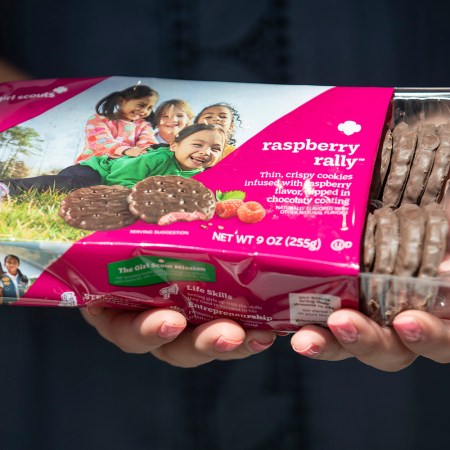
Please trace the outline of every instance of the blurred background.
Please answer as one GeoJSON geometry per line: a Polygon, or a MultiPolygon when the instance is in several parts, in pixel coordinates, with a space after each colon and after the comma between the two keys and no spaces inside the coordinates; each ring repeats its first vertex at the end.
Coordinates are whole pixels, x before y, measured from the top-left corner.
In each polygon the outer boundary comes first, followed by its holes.
{"type": "MultiPolygon", "coordinates": [[[[309,361],[290,350],[289,337],[279,339],[270,351],[243,361],[211,364],[195,369],[184,370],[171,367],[148,356],[125,354],[98,336],[74,310],[1,307],[0,314],[0,402],[3,415],[0,425],[0,448],[5,449],[73,450],[84,449],[144,449],[249,450],[282,449],[323,450],[332,449],[447,449],[450,366],[420,359],[401,373],[382,373],[351,360],[337,363],[309,361]]],[[[153,0],[104,1],[0,0],[0,75],[4,81],[20,77],[46,78],[115,75],[292,84],[405,86],[450,86],[450,5],[447,1],[389,0],[366,2],[355,0],[328,1],[264,0],[253,1],[175,0],[168,2],[153,0]]]]}

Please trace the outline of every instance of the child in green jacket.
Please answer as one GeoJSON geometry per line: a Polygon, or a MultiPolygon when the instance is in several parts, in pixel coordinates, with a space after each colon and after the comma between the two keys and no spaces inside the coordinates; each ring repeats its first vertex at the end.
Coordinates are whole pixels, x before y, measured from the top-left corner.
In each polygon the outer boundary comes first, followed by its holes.
{"type": "Polygon", "coordinates": [[[21,192],[30,190],[45,191],[52,189],[63,192],[68,192],[80,188],[103,184],[108,185],[120,185],[131,187],[138,182],[150,176],[161,175],[178,175],[186,178],[191,177],[214,165],[220,160],[225,145],[226,137],[222,128],[216,125],[202,124],[189,126],[180,131],[173,142],[168,146],[159,147],[155,149],[150,148],[146,153],[136,157],[123,156],[117,159],[112,159],[107,156],[96,156],[64,169],[58,175],[46,175],[30,178],[0,180],[0,198],[17,195],[21,192]]]}

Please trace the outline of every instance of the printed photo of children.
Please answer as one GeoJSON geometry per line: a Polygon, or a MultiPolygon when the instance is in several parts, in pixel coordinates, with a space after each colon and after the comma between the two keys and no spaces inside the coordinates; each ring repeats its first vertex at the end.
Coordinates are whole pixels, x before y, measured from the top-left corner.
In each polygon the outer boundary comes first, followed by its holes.
{"type": "Polygon", "coordinates": [[[58,215],[58,207],[67,194],[77,189],[101,185],[111,186],[117,184],[129,188],[145,178],[156,175],[171,175],[190,177],[217,164],[253,135],[270,123],[286,109],[286,103],[294,103],[292,92],[278,98],[268,108],[261,87],[255,86],[244,91],[234,84],[201,83],[197,84],[174,80],[144,79],[131,84],[129,78],[111,77],[39,116],[0,134],[0,205],[1,209],[0,236],[9,239],[76,241],[90,232],[85,230],[71,229],[58,215]],[[197,133],[214,136],[214,146],[201,148],[192,146],[187,151],[187,142],[194,140],[197,133]],[[17,230],[12,224],[27,221],[26,229],[17,230]],[[212,129],[221,129],[222,136],[212,129]],[[100,99],[93,105],[92,98],[100,99]]]}

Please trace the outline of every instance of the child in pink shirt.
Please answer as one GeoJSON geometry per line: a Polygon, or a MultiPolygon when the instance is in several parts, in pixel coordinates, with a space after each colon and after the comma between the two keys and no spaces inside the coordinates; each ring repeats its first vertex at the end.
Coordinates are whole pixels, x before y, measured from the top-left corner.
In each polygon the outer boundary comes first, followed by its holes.
{"type": "Polygon", "coordinates": [[[149,147],[157,142],[154,133],[151,123],[146,119],[151,115],[159,94],[148,86],[138,84],[122,91],[114,92],[99,101],[96,106],[96,114],[89,119],[86,125],[86,137],[85,146],[82,152],[76,159],[76,164],[93,156],[107,155],[111,158],[118,158],[124,155],[133,157],[138,156],[149,147]]]}

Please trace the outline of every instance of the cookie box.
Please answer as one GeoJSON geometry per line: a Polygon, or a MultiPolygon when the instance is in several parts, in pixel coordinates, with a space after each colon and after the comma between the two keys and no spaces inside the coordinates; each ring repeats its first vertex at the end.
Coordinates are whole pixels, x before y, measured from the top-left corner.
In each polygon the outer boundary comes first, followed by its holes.
{"type": "MultiPolygon", "coordinates": [[[[410,94],[389,88],[273,85],[172,80],[151,78],[109,77],[86,79],[54,79],[0,83],[0,222],[1,296],[3,304],[20,305],[83,307],[94,305],[130,309],[169,307],[180,311],[194,324],[221,317],[235,320],[247,328],[293,331],[308,323],[325,324],[330,312],[343,307],[363,309],[377,320],[386,319],[386,311],[398,295],[392,284],[396,274],[376,273],[375,256],[368,265],[361,254],[368,237],[366,218],[381,206],[387,177],[381,178],[381,155],[386,132],[407,117],[412,128],[428,113],[429,98],[417,100],[424,108],[410,113],[410,94]],[[394,293],[387,308],[380,306],[386,292],[394,293]]],[[[440,287],[440,281],[419,279],[416,272],[406,277],[409,289],[422,281],[440,287]]],[[[372,254],[381,254],[373,226],[372,254]]],[[[392,152],[385,172],[394,167],[392,152]]],[[[434,304],[440,298],[432,288],[434,304]]]]}

